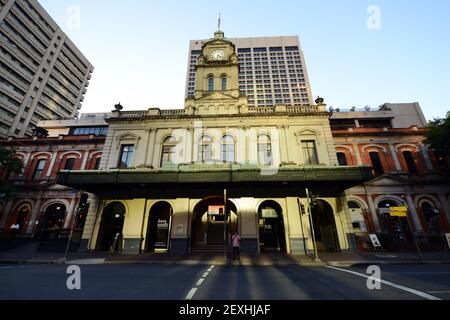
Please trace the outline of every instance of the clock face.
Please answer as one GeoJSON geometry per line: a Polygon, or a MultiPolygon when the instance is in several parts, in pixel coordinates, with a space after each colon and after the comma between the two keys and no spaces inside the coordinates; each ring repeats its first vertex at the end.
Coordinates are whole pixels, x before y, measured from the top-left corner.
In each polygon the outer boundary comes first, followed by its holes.
{"type": "Polygon", "coordinates": [[[225,55],[224,51],[220,50],[214,50],[211,54],[212,59],[215,60],[223,60],[225,59],[225,55]]]}

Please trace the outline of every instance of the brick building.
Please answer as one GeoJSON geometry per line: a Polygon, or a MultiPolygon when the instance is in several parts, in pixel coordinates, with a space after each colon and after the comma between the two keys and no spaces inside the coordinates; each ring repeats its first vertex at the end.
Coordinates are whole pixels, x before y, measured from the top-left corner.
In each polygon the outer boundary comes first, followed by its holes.
{"type": "MultiPolygon", "coordinates": [[[[72,189],[58,185],[56,181],[60,170],[95,170],[99,165],[107,130],[107,126],[103,117],[95,115],[83,116],[80,120],[61,120],[43,121],[38,125],[49,133],[48,134],[27,138],[10,138],[1,140],[1,146],[14,148],[24,165],[23,171],[17,175],[10,174],[9,179],[13,185],[15,190],[5,198],[0,200],[0,228],[6,236],[10,231],[10,226],[17,223],[21,226],[17,237],[27,239],[36,237],[44,241],[55,239],[62,232],[71,228],[81,201],[86,203],[88,195],[72,189]]],[[[84,225],[84,216],[78,222],[76,227],[82,229],[84,225]]]]}

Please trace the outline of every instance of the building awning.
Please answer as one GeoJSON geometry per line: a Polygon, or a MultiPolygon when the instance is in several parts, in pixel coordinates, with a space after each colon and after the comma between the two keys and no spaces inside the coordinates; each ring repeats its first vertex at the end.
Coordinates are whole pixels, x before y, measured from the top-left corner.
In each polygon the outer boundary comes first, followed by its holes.
{"type": "Polygon", "coordinates": [[[329,167],[325,166],[307,167],[292,166],[282,167],[273,172],[263,170],[254,166],[249,167],[230,165],[217,166],[211,165],[193,165],[191,166],[177,166],[165,169],[137,169],[82,171],[61,171],[58,180],[58,184],[95,194],[103,198],[118,199],[127,199],[146,198],[150,199],[171,198],[183,198],[204,197],[222,194],[224,189],[228,190],[230,197],[276,197],[299,196],[305,194],[305,188],[310,188],[323,196],[340,194],[345,190],[373,179],[372,171],[368,166],[352,167],[329,167]]]}

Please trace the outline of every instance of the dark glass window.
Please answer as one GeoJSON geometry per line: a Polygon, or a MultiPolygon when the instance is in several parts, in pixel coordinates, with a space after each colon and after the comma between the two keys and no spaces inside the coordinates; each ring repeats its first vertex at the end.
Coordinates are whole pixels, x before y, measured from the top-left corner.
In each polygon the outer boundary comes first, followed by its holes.
{"type": "Polygon", "coordinates": [[[348,164],[346,156],[346,154],[342,152],[338,152],[340,153],[337,153],[337,155],[339,166],[347,166],[348,164]]]}
{"type": "Polygon", "coordinates": [[[384,174],[384,169],[381,161],[380,156],[378,152],[372,152],[370,153],[370,157],[372,164],[372,166],[376,175],[380,175],[384,174]]]}
{"type": "Polygon", "coordinates": [[[302,141],[302,148],[306,166],[307,165],[315,165],[319,164],[317,153],[317,151],[315,141],[302,141]]]}
{"type": "Polygon", "coordinates": [[[227,163],[234,163],[235,161],[235,142],[233,137],[229,136],[226,136],[222,139],[221,152],[222,157],[221,158],[222,162],[227,163]]]}
{"type": "Polygon", "coordinates": [[[35,180],[40,179],[44,169],[46,161],[45,159],[40,159],[37,164],[33,175],[33,179],[35,180]]]}
{"type": "Polygon", "coordinates": [[[273,164],[272,151],[271,138],[267,135],[261,135],[258,139],[258,159],[260,164],[265,166],[269,166],[273,164]]]}
{"type": "Polygon", "coordinates": [[[120,157],[119,168],[123,169],[128,168],[132,167],[131,166],[134,150],[134,145],[123,145],[121,149],[120,157]]]}
{"type": "Polygon", "coordinates": [[[101,161],[101,157],[97,158],[96,160],[94,169],[97,170],[99,170],[101,161]]]}
{"type": "Polygon", "coordinates": [[[227,77],[225,76],[224,75],[221,79],[221,86],[222,91],[226,91],[227,89],[227,77]]]}
{"type": "Polygon", "coordinates": [[[406,152],[403,152],[403,156],[407,165],[409,173],[413,174],[417,174],[418,172],[418,170],[413,156],[412,152],[408,151],[404,151],[406,152]]]}
{"type": "Polygon", "coordinates": [[[75,159],[73,158],[69,158],[71,159],[67,159],[64,169],[65,170],[73,170],[75,163],[75,159]]]}
{"type": "Polygon", "coordinates": [[[173,164],[175,159],[175,155],[176,141],[172,138],[174,137],[169,137],[164,140],[163,145],[161,161],[161,166],[173,164]]]}
{"type": "Polygon", "coordinates": [[[208,76],[208,91],[214,91],[214,79],[211,75],[209,78],[208,76]]]}

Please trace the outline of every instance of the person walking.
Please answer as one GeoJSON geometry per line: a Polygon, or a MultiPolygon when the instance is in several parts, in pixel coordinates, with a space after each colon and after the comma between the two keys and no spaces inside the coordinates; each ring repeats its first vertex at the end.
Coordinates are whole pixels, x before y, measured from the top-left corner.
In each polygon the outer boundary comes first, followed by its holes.
{"type": "Polygon", "coordinates": [[[241,239],[238,233],[236,232],[235,232],[232,237],[233,251],[233,261],[237,259],[238,260],[240,260],[240,243],[241,239]]]}

